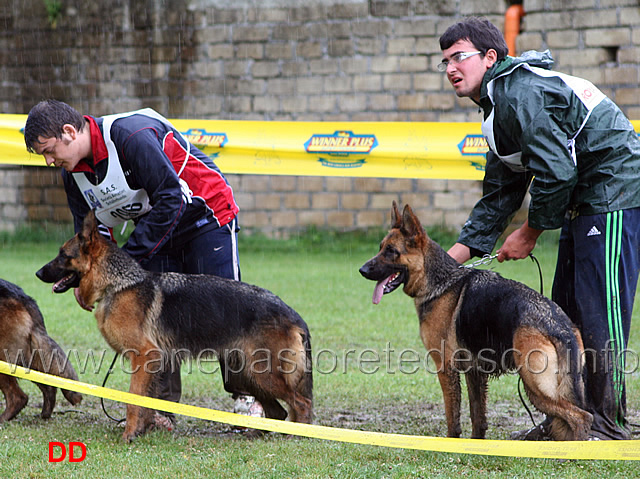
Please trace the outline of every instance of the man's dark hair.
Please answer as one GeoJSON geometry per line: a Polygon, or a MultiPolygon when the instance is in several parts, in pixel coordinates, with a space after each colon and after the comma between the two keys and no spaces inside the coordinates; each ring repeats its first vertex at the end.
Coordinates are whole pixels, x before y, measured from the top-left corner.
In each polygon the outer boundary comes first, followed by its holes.
{"type": "Polygon", "coordinates": [[[51,99],[40,102],[32,108],[28,115],[24,130],[24,136],[27,149],[30,153],[35,153],[34,147],[38,143],[38,138],[41,137],[46,139],[54,137],[58,139],[62,138],[64,124],[69,124],[75,127],[78,131],[82,131],[86,123],[85,118],[77,111],[66,103],[51,99]]]}
{"type": "Polygon", "coordinates": [[[469,40],[484,55],[488,50],[493,49],[497,52],[498,60],[505,58],[508,53],[508,49],[502,33],[498,28],[485,18],[479,17],[470,17],[449,27],[440,38],[440,44],[441,50],[449,49],[455,43],[460,40],[469,40]]]}

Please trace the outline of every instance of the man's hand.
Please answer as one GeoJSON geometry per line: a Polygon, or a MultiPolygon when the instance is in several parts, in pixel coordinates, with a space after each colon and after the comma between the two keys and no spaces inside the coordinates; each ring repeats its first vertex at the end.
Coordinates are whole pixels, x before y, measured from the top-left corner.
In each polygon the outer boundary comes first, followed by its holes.
{"type": "Polygon", "coordinates": [[[86,305],[79,292],[79,288],[74,288],[74,295],[78,303],[83,309],[87,311],[92,312],[94,308],[93,307],[92,305],[86,305]]]}
{"type": "Polygon", "coordinates": [[[497,261],[502,262],[506,260],[514,260],[527,258],[536,245],[537,239],[543,231],[531,228],[528,225],[528,221],[524,221],[526,222],[518,229],[509,235],[502,246],[498,251],[497,261]]]}

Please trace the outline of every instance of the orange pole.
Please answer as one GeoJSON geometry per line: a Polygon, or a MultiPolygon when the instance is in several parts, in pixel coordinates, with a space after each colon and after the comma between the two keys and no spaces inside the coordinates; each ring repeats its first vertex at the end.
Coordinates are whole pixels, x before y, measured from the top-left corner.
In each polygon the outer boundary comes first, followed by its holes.
{"type": "Polygon", "coordinates": [[[520,31],[521,19],[526,13],[522,4],[513,4],[505,11],[504,34],[505,40],[509,50],[509,55],[514,56],[516,55],[516,39],[520,31]]]}

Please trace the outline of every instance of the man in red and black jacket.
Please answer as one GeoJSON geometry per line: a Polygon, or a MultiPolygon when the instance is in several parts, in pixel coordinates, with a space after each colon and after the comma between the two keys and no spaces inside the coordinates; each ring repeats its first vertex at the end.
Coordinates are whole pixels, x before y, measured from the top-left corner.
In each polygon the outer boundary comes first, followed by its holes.
{"type": "MultiPolygon", "coordinates": [[[[136,226],[122,248],[148,271],[211,274],[240,281],[237,245],[237,206],[231,186],[212,160],[189,142],[162,116],[150,109],[100,117],[84,116],[65,103],[54,100],[45,100],[33,107],[28,116],[24,131],[27,151],[43,155],[48,166],[54,165],[61,168],[69,206],[73,216],[75,230],[80,231],[87,212],[94,209],[104,235],[113,237],[111,229],[131,219],[136,226]]],[[[159,398],[179,401],[181,394],[180,368],[170,368],[161,374],[159,398]]],[[[172,426],[160,417],[158,421],[167,428],[172,426]]],[[[251,398],[242,397],[240,401],[252,403],[251,398]]],[[[83,309],[93,309],[79,301],[83,309]]],[[[256,415],[257,403],[251,412],[256,415]]],[[[242,392],[233,390],[235,396],[242,392]]]]}

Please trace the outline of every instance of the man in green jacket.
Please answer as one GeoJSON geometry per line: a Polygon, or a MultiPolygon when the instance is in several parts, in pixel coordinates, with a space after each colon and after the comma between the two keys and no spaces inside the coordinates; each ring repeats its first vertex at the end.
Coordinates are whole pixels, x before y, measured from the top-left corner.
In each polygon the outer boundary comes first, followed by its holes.
{"type": "MultiPolygon", "coordinates": [[[[545,230],[562,228],[552,296],[581,330],[586,353],[585,379],[587,407],[594,416],[591,439],[628,439],[630,435],[625,418],[626,407],[624,355],[629,336],[632,309],[640,265],[640,142],[631,124],[617,106],[591,83],[583,79],[550,71],[553,61],[549,52],[528,52],[518,58],[510,57],[502,33],[492,24],[483,18],[469,18],[450,27],[439,39],[444,58],[437,68],[446,74],[458,97],[470,97],[483,112],[482,130],[491,150],[487,153],[483,193],[463,227],[457,243],[448,252],[461,263],[473,257],[490,253],[529,191],[530,197],[528,217],[524,224],[507,237],[498,252],[498,261],[526,258],[534,248],[539,235],[545,230]]],[[[545,439],[550,425],[546,422],[516,437],[524,439],[545,439]]]]}

